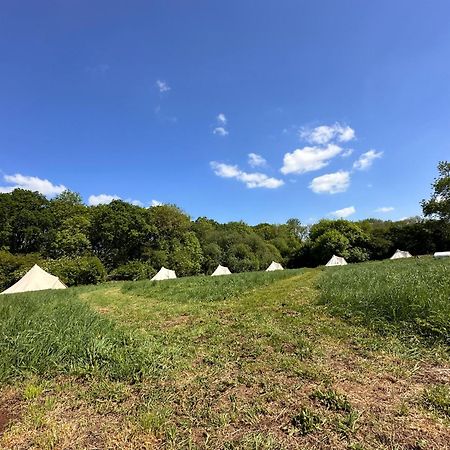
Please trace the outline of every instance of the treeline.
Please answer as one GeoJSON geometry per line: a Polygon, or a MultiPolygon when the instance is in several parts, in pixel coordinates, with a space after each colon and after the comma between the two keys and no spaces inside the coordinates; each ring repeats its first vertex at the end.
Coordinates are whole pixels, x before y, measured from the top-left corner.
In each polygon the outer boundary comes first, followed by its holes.
{"type": "Polygon", "coordinates": [[[151,278],[162,265],[172,269],[180,276],[212,273],[218,264],[227,265],[232,272],[265,270],[273,259],[290,268],[324,264],[334,254],[345,257],[350,263],[390,257],[397,248],[419,255],[450,248],[450,234],[448,208],[449,201],[441,195],[450,191],[441,181],[450,171],[449,163],[440,163],[448,165],[440,167],[441,175],[431,200],[423,203],[424,213],[430,215],[430,219],[416,218],[395,222],[372,219],[356,222],[344,220],[322,220],[308,228],[297,219],[290,219],[284,224],[262,224],[251,226],[241,222],[220,223],[204,217],[193,220],[173,204],[144,208],[117,199],[106,205],[86,206],[78,194],[67,191],[50,200],[38,193],[20,189],[0,195],[0,290],[15,282],[36,261],[70,285],[93,283],[106,279],[115,280],[151,278]]]}

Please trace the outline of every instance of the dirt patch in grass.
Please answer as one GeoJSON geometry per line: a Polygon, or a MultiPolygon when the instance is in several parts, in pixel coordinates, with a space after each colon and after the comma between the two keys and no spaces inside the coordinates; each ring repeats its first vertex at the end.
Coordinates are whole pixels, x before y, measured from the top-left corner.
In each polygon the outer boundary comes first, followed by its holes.
{"type": "Polygon", "coordinates": [[[6,388],[1,391],[0,402],[0,437],[9,427],[9,426],[20,418],[20,398],[13,388],[6,388]]]}
{"type": "Polygon", "coordinates": [[[180,315],[164,322],[163,321],[162,328],[172,328],[174,327],[188,324],[192,319],[190,315],[186,314],[180,314],[180,315]]]}
{"type": "Polygon", "coordinates": [[[11,415],[9,411],[1,409],[0,410],[0,436],[5,429],[6,429],[9,424],[14,418],[15,417],[11,415]]]}
{"type": "Polygon", "coordinates": [[[438,367],[426,364],[421,367],[413,366],[413,362],[407,362],[384,356],[364,358],[354,353],[339,354],[335,351],[328,354],[326,366],[331,370],[333,387],[346,395],[353,408],[362,415],[358,421],[358,426],[352,436],[356,441],[365,443],[364,448],[427,449],[447,449],[450,445],[450,430],[449,425],[424,412],[420,402],[420,397],[424,389],[437,379],[441,381],[448,377],[448,367],[444,366],[438,367]],[[401,368],[406,375],[397,374],[385,370],[390,367],[401,368]]]}

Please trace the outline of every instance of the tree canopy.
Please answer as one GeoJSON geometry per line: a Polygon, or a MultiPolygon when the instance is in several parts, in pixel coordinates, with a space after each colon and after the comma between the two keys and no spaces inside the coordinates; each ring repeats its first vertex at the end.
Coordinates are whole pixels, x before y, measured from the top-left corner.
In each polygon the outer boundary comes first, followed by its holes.
{"type": "Polygon", "coordinates": [[[219,264],[228,266],[232,272],[265,270],[273,259],[287,267],[313,266],[326,263],[333,254],[345,257],[350,263],[390,257],[397,248],[419,255],[450,248],[450,162],[440,162],[438,166],[439,177],[433,182],[431,199],[422,202],[424,216],[395,222],[369,218],[361,221],[323,219],[309,227],[293,217],[282,224],[263,223],[253,226],[241,221],[223,223],[204,217],[194,220],[174,204],[143,208],[117,199],[105,205],[85,206],[77,193],[65,191],[50,201],[39,193],[20,189],[0,194],[0,257],[4,259],[4,273],[18,270],[17,261],[25,266],[36,259],[65,261],[69,267],[84,267],[93,260],[98,274],[98,262],[105,267],[111,279],[136,279],[150,276],[163,265],[175,270],[180,275],[211,274],[219,264]],[[14,260],[13,255],[34,255],[30,258],[14,260]]]}

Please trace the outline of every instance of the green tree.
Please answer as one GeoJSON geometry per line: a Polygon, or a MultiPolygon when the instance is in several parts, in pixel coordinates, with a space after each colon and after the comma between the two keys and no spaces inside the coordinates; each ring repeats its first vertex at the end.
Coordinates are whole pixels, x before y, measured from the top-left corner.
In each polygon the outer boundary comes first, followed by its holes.
{"type": "Polygon", "coordinates": [[[186,232],[181,238],[180,240],[176,239],[172,242],[169,251],[169,258],[170,268],[176,271],[178,275],[184,276],[200,274],[201,270],[203,256],[201,246],[194,232],[186,232]]]}
{"type": "Polygon", "coordinates": [[[92,215],[90,227],[90,240],[94,254],[110,269],[126,263],[131,260],[137,260],[142,258],[144,247],[150,243],[154,235],[154,229],[147,223],[144,209],[119,200],[115,200],[108,204],[96,206],[92,208],[92,215]]]}
{"type": "Polygon", "coordinates": [[[312,249],[316,252],[318,261],[323,264],[327,262],[333,255],[342,256],[340,257],[348,258],[349,254],[350,242],[348,238],[340,232],[334,229],[329,229],[316,238],[312,249]]]}
{"type": "Polygon", "coordinates": [[[37,192],[33,192],[21,189],[17,189],[7,194],[0,194],[2,197],[1,205],[2,209],[0,216],[2,233],[1,233],[2,247],[14,253],[26,253],[41,252],[45,244],[46,236],[53,226],[52,216],[49,212],[49,201],[42,195],[37,192]]]}
{"type": "Polygon", "coordinates": [[[424,200],[421,203],[424,215],[427,216],[436,217],[446,222],[450,222],[450,162],[445,161],[441,161],[438,165],[439,176],[434,181],[432,185],[433,191],[431,197],[428,201],[424,200]]]}
{"type": "Polygon", "coordinates": [[[88,216],[78,215],[73,217],[70,217],[63,221],[59,229],[55,233],[53,242],[51,244],[51,253],[56,257],[72,257],[86,255],[90,253],[92,248],[89,238],[90,221],[88,216]]]}
{"type": "Polygon", "coordinates": [[[211,243],[206,243],[203,247],[203,262],[202,266],[204,273],[209,275],[215,270],[218,265],[222,263],[223,253],[221,248],[218,244],[214,242],[209,242],[211,243]]]}

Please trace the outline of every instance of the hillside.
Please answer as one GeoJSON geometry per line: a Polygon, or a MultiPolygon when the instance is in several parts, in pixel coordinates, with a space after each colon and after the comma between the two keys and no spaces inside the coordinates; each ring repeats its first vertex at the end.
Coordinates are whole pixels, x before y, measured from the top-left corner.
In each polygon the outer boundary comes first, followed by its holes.
{"type": "Polygon", "coordinates": [[[13,295],[0,297],[0,448],[90,449],[97,448],[140,449],[145,448],[188,449],[446,449],[450,440],[450,359],[449,355],[450,305],[450,261],[428,259],[366,263],[328,269],[323,268],[235,274],[227,277],[189,277],[161,282],[116,282],[57,291],[13,295]]]}

